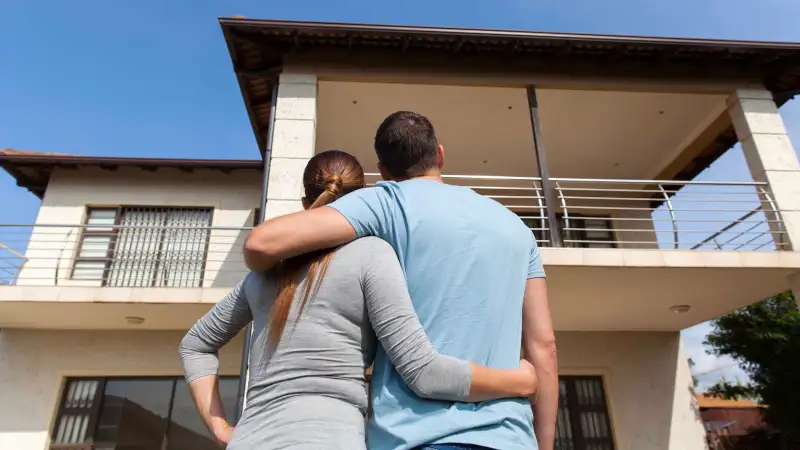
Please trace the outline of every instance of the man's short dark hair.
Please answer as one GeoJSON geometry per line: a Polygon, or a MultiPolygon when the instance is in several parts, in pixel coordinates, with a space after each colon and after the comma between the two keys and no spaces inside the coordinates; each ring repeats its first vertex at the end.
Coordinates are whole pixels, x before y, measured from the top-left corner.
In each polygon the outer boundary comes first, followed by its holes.
{"type": "Polygon", "coordinates": [[[374,146],[380,163],[393,178],[408,178],[420,176],[429,170],[438,167],[438,143],[433,126],[425,116],[417,113],[406,111],[399,111],[388,116],[379,126],[375,137],[374,146]]]}

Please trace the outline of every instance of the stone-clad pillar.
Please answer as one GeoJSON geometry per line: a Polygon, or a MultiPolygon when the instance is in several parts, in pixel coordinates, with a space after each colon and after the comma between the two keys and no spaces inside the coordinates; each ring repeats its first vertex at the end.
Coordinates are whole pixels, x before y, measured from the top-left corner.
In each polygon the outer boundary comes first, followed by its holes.
{"type": "Polygon", "coordinates": [[[771,92],[765,89],[737,90],[728,100],[728,110],[754,181],[768,183],[771,197],[783,220],[782,228],[772,221],[778,220],[776,215],[769,212],[769,204],[766,197],[762,196],[763,205],[776,241],[785,243],[778,249],[785,250],[800,250],[800,163],[773,98],[771,92]]]}
{"type": "Polygon", "coordinates": [[[271,162],[265,215],[266,219],[302,210],[301,200],[303,195],[302,174],[309,159],[314,155],[316,122],[317,78],[314,74],[284,73],[280,75],[276,107],[271,162]]]}

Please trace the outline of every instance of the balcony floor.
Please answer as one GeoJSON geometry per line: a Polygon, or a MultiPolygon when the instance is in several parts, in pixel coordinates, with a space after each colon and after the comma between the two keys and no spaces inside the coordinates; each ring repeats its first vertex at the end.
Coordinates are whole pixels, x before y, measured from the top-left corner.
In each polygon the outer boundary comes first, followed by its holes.
{"type": "Polygon", "coordinates": [[[555,329],[574,331],[603,331],[680,330],[714,318],[788,289],[789,285],[788,277],[800,269],[800,252],[732,252],[706,251],[543,248],[541,252],[548,275],[548,288],[555,329]],[[682,315],[671,312],[671,306],[690,305],[690,310],[682,315]]]}
{"type": "MultiPolygon", "coordinates": [[[[800,270],[800,252],[741,252],[550,248],[542,248],[542,256],[547,270],[550,301],[555,327],[561,331],[598,331],[679,330],[716,317],[789,288],[788,276],[800,270]],[[673,313],[670,308],[676,305],[690,305],[690,310],[683,314],[673,313]]],[[[43,286],[1,286],[0,291],[0,328],[186,330],[217,301],[227,293],[228,288],[103,288],[43,286]],[[129,316],[145,318],[141,325],[128,325],[125,318],[129,316]]]]}

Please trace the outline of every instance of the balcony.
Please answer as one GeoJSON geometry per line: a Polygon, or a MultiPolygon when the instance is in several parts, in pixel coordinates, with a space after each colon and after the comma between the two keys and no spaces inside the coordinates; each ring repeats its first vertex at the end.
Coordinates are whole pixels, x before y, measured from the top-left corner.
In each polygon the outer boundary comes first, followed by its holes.
{"type": "MultiPolygon", "coordinates": [[[[502,204],[519,216],[533,232],[539,247],[628,249],[747,251],[772,251],[789,249],[780,214],[775,206],[766,183],[748,182],[724,182],[551,178],[554,192],[553,218],[548,211],[547,200],[539,177],[484,176],[480,175],[444,175],[445,182],[471,188],[477,192],[502,204]]],[[[368,173],[370,186],[379,180],[379,174],[368,173]]]]}
{"type": "Polygon", "coordinates": [[[117,329],[131,327],[138,329],[186,329],[212,305],[218,301],[247,273],[241,249],[249,227],[125,225],[101,223],[80,225],[64,224],[0,225],[0,327],[9,328],[98,329],[117,329]]]}
{"type": "MultiPolygon", "coordinates": [[[[556,327],[561,330],[676,330],[698,323],[787,288],[789,274],[800,268],[800,253],[788,251],[780,212],[774,207],[768,187],[762,183],[553,178],[549,196],[538,177],[446,175],[445,182],[468,187],[506,206],[528,224],[539,242],[547,269],[556,327]],[[690,312],[673,314],[674,306],[690,305],[690,312]]],[[[116,220],[90,212],[89,224],[0,225],[0,284],[0,327],[119,328],[130,318],[146,318],[143,328],[183,330],[247,274],[241,251],[249,227],[192,226],[205,218],[199,210],[185,211],[167,225],[151,225],[150,215],[133,211],[116,220]]],[[[371,185],[378,180],[375,174],[367,175],[371,185]]]]}
{"type": "Polygon", "coordinates": [[[49,286],[99,288],[176,288],[181,289],[204,288],[231,288],[247,273],[242,256],[241,249],[249,227],[140,226],[134,225],[73,225],[57,224],[11,225],[0,225],[0,284],[20,286],[49,286]]]}

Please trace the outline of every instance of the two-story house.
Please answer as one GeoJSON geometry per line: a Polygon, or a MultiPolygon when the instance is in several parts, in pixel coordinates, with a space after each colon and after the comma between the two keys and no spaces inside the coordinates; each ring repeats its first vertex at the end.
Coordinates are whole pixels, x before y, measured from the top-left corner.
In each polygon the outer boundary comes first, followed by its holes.
{"type": "MultiPolygon", "coordinates": [[[[430,117],[446,150],[446,182],[467,186],[506,205],[530,226],[542,248],[559,348],[562,399],[559,413],[558,448],[574,450],[692,450],[705,448],[705,436],[679,331],[787,289],[800,289],[800,164],[777,109],[800,89],[800,44],[769,43],[250,20],[221,19],[222,28],[262,159],[253,161],[96,158],[8,151],[0,154],[1,166],[43,201],[35,224],[0,224],[0,337],[0,449],[190,449],[212,447],[188,396],[175,348],[186,329],[244,275],[241,242],[262,211],[266,219],[300,209],[302,168],[315,152],[335,148],[354,153],[371,172],[376,165],[371,139],[382,118],[397,110],[414,110],[430,117]],[[699,181],[694,178],[738,142],[746,158],[753,179],[699,181]]],[[[244,340],[241,336],[222,352],[223,397],[229,411],[235,408],[244,340]]]]}

